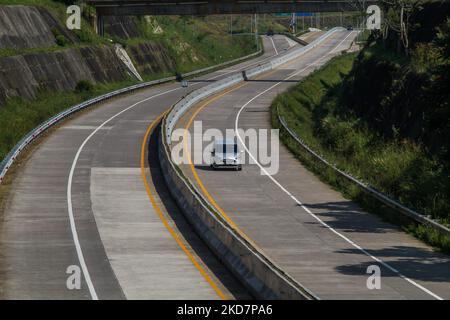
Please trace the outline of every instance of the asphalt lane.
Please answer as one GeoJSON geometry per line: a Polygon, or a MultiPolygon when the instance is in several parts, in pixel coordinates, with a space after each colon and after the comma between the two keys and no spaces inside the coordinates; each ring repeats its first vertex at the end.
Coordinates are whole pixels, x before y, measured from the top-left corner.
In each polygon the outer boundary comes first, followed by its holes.
{"type": "MultiPolygon", "coordinates": [[[[174,83],[157,86],[112,100],[68,120],[41,142],[18,172],[14,180],[0,227],[0,297],[6,299],[90,299],[159,298],[190,299],[247,298],[248,294],[210,253],[192,231],[174,206],[161,185],[157,165],[149,165],[152,141],[142,141],[151,122],[189,91],[255,63],[263,61],[275,53],[271,43],[265,38],[264,45],[266,51],[262,57],[194,79],[187,90],[174,83]],[[143,169],[164,218],[199,265],[195,266],[170,233],[150,202],[141,175],[141,156],[148,157],[143,169]],[[69,290],[66,283],[70,275],[66,272],[70,266],[81,267],[81,289],[69,290]],[[213,280],[223,297],[208,282],[206,276],[213,280]],[[143,156],[140,151],[143,143],[149,145],[143,156]]],[[[280,52],[289,46],[288,41],[277,41],[280,52]]]]}
{"type": "MultiPolygon", "coordinates": [[[[383,222],[379,217],[369,214],[321,181],[302,166],[284,146],[280,145],[279,158],[279,171],[271,178],[262,174],[259,166],[255,164],[244,165],[242,171],[211,170],[207,163],[180,166],[184,172],[204,194],[217,204],[219,210],[233,221],[239,229],[290,275],[323,299],[450,299],[450,259],[390,224],[383,222]],[[367,284],[368,277],[367,268],[373,264],[381,268],[381,289],[368,289],[367,284]]],[[[269,107],[274,97],[305,76],[324,63],[340,50],[347,48],[354,34],[348,38],[348,31],[338,33],[317,48],[288,65],[282,66],[276,71],[238,86],[225,95],[220,95],[200,103],[179,122],[179,127],[184,127],[193,121],[201,121],[203,130],[215,128],[223,132],[227,129],[235,129],[238,114],[237,128],[245,129],[270,129],[269,107]]],[[[198,151],[192,149],[191,153],[195,156],[198,151]]]]}

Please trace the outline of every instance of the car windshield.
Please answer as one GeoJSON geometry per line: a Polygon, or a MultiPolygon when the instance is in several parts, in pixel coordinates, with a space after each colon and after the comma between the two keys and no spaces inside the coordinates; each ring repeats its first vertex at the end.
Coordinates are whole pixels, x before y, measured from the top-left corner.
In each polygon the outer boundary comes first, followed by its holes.
{"type": "Polygon", "coordinates": [[[237,144],[219,144],[217,145],[216,146],[216,150],[218,153],[229,154],[237,154],[238,150],[237,149],[237,144]]]}

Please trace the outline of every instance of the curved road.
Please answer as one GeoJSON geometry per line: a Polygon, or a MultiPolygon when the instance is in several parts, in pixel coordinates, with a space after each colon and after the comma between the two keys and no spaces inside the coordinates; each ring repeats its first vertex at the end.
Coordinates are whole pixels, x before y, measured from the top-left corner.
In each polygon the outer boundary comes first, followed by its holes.
{"type": "Polygon", "coordinates": [[[208,250],[190,228],[170,198],[161,177],[156,159],[154,126],[148,126],[187,92],[269,57],[290,47],[290,43],[282,36],[276,36],[273,42],[264,38],[265,54],[258,58],[193,80],[188,90],[175,83],[157,86],[115,99],[82,113],[63,123],[39,144],[21,167],[13,181],[7,204],[0,221],[0,297],[4,299],[216,299],[249,298],[248,294],[208,250]],[[68,290],[67,281],[74,287],[80,274],[80,289],[68,290]]]}
{"type": "MultiPolygon", "coordinates": [[[[250,239],[285,271],[302,284],[323,299],[450,299],[450,257],[435,252],[429,247],[394,226],[384,222],[379,217],[367,213],[322,182],[302,166],[284,146],[280,145],[278,172],[271,176],[264,174],[267,168],[257,163],[244,165],[242,171],[212,170],[207,163],[181,165],[182,170],[192,180],[218,212],[228,217],[244,236],[250,239]],[[381,273],[381,288],[369,290],[367,286],[367,268],[372,265],[379,266],[381,273]]],[[[342,50],[348,48],[355,32],[342,31],[329,38],[321,45],[295,61],[257,79],[253,79],[199,103],[178,122],[178,128],[188,128],[193,136],[194,121],[201,121],[203,129],[218,128],[224,133],[226,129],[271,129],[269,109],[271,102],[276,95],[317,68],[342,50]]],[[[249,160],[249,152],[257,161],[261,160],[248,146],[244,157],[249,160]]],[[[190,151],[195,156],[200,156],[199,150],[190,151]]],[[[208,143],[204,142],[202,147],[207,148],[208,143]]]]}

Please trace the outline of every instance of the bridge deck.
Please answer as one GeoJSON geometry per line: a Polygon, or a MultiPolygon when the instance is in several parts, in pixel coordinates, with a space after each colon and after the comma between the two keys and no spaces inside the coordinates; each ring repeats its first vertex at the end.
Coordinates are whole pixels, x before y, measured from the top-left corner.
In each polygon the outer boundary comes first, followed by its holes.
{"type": "MultiPolygon", "coordinates": [[[[141,0],[89,0],[86,2],[95,7],[100,15],[196,15],[219,14],[244,13],[266,13],[289,12],[323,12],[354,11],[363,9],[354,1],[344,0],[256,0],[250,1],[228,0],[208,0],[200,1],[178,0],[155,0],[151,1],[141,0]]],[[[374,0],[365,2],[366,6],[378,2],[374,0]]]]}

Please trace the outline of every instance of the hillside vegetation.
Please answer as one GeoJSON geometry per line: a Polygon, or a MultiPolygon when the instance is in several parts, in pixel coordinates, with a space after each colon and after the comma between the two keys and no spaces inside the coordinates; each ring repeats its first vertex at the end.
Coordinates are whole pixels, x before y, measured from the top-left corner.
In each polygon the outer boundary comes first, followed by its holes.
{"type": "Polygon", "coordinates": [[[107,18],[105,28],[106,33],[104,37],[96,35],[90,24],[93,12],[88,6],[83,8],[82,30],[69,31],[65,28],[66,6],[63,1],[39,0],[1,0],[1,5],[25,5],[34,7],[38,10],[22,13],[23,21],[30,21],[29,29],[39,14],[50,27],[45,29],[46,35],[37,35],[43,39],[30,38],[34,32],[25,32],[24,26],[8,26],[11,30],[9,38],[0,38],[0,162],[24,135],[45,120],[72,105],[105,92],[135,83],[135,79],[131,78],[117,59],[109,60],[110,73],[99,70],[106,57],[114,53],[113,44],[121,44],[126,50],[137,69],[145,80],[149,80],[173,75],[178,72],[186,72],[217,64],[256,52],[256,44],[253,36],[232,36],[228,34],[228,26],[225,19],[212,19],[189,17],[135,17],[107,18]],[[7,70],[19,70],[25,62],[32,66],[27,74],[20,72],[21,77],[33,73],[38,83],[19,83],[15,77],[16,71],[12,72],[7,70]],[[88,85],[81,86],[67,74],[62,79],[54,78],[63,70],[70,69],[69,58],[74,56],[78,80],[88,85]],[[53,61],[58,61],[64,69],[58,68],[58,72],[52,72],[51,67],[53,61]],[[94,73],[82,77],[82,73],[83,69],[94,73]],[[22,38],[15,36],[15,30],[21,30],[22,38]],[[86,57],[85,51],[99,56],[86,57]],[[33,19],[27,18],[30,13],[35,15],[33,19]],[[41,47],[36,43],[45,43],[41,47]]]}
{"type": "MultiPolygon", "coordinates": [[[[339,167],[366,182],[407,206],[446,224],[450,224],[450,101],[449,97],[450,53],[450,33],[449,6],[432,3],[418,8],[410,14],[410,23],[415,26],[409,30],[407,47],[392,29],[385,33],[373,33],[360,54],[347,54],[336,58],[323,68],[306,79],[288,92],[277,97],[273,104],[273,124],[278,125],[275,115],[277,109],[295,132],[317,151],[339,167]]],[[[410,225],[395,213],[368,198],[355,187],[340,179],[330,170],[325,170],[309,157],[288,137],[283,136],[285,143],[306,164],[325,180],[370,210],[381,214],[391,221],[406,225],[414,233],[430,243],[450,252],[450,239],[442,237],[427,228],[410,225]]]]}

